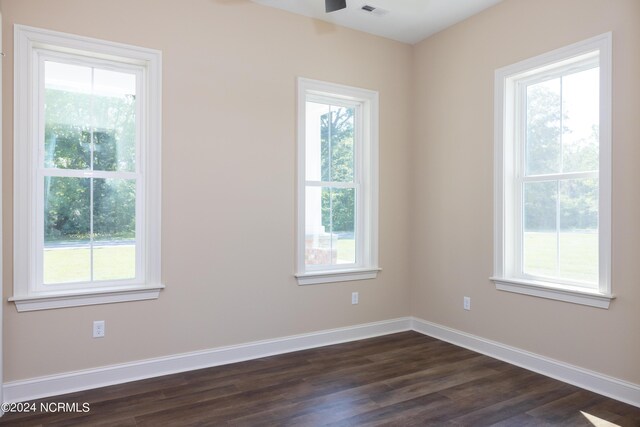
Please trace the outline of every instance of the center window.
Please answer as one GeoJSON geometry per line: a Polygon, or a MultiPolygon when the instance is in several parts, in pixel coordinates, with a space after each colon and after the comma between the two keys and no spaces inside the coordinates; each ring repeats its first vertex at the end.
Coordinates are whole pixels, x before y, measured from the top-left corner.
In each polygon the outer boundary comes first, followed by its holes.
{"type": "Polygon", "coordinates": [[[298,83],[299,96],[298,109],[298,227],[297,276],[299,284],[306,284],[375,278],[378,272],[377,255],[377,92],[305,79],[300,79],[298,83]]]}
{"type": "Polygon", "coordinates": [[[328,99],[324,104],[321,99],[306,102],[307,123],[306,170],[305,264],[309,266],[325,266],[343,264],[356,264],[359,247],[355,240],[356,222],[356,199],[358,191],[355,179],[354,155],[356,138],[355,119],[359,105],[332,105],[328,99]]]}

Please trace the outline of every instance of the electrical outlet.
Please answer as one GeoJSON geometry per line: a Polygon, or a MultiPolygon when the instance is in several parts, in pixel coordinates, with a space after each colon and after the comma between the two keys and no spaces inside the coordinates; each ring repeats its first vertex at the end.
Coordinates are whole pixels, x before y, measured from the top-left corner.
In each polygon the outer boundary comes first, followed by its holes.
{"type": "Polygon", "coordinates": [[[355,305],[359,303],[359,293],[357,292],[352,292],[351,301],[352,305],[355,305]]]}
{"type": "Polygon", "coordinates": [[[470,297],[466,297],[465,295],[463,302],[463,308],[466,310],[471,310],[471,302],[470,297]]]}
{"type": "Polygon", "coordinates": [[[104,319],[99,321],[94,321],[93,324],[93,338],[101,338],[105,336],[105,323],[104,319]]]}

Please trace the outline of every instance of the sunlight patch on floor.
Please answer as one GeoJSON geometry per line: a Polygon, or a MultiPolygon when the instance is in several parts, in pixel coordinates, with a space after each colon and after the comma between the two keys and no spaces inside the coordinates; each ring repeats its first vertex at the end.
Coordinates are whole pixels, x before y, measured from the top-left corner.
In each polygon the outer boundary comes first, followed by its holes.
{"type": "Polygon", "coordinates": [[[611,422],[607,421],[603,419],[587,413],[583,411],[581,411],[582,415],[590,422],[595,426],[598,427],[620,427],[620,426],[611,422]]]}

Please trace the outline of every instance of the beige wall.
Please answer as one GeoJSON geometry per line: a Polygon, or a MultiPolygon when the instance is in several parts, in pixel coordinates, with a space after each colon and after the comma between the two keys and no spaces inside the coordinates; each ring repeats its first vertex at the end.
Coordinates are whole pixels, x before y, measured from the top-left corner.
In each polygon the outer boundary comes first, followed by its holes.
{"type": "Polygon", "coordinates": [[[4,232],[4,283],[5,381],[15,380],[410,315],[640,384],[639,310],[640,244],[640,167],[639,85],[640,1],[631,0],[508,0],[413,47],[255,5],[245,0],[110,0],[0,0],[3,13],[5,62],[3,86],[4,127],[4,228],[12,228],[12,23],[18,23],[161,49],[164,56],[163,273],[167,288],[158,300],[18,314],[6,300],[12,291],[11,232],[4,232]],[[613,289],[617,296],[609,311],[496,291],[490,281],[492,262],[493,69],[611,30],[614,34],[613,213],[613,289]],[[378,90],[381,102],[380,175],[380,260],[383,270],[377,280],[299,287],[294,280],[295,79],[297,75],[378,90]],[[106,319],[107,337],[96,341],[90,337],[91,321],[106,319]],[[462,296],[472,296],[472,311],[462,311],[462,296]],[[351,291],[361,292],[360,305],[350,305],[351,291]]]}
{"type": "Polygon", "coordinates": [[[636,0],[508,0],[417,45],[415,51],[415,143],[412,147],[413,197],[411,213],[414,228],[412,246],[412,314],[420,318],[639,384],[640,338],[639,332],[640,272],[640,166],[640,122],[637,117],[640,109],[640,2],[636,0]],[[613,31],[613,245],[612,286],[617,298],[606,310],[497,291],[488,278],[492,272],[493,81],[495,69],[608,31],[613,31]],[[466,313],[462,308],[463,295],[472,297],[472,310],[466,313]]]}
{"type": "Polygon", "coordinates": [[[9,381],[221,346],[400,317],[409,315],[408,283],[408,144],[411,47],[362,33],[339,28],[245,1],[215,0],[7,0],[2,2],[4,32],[4,161],[4,275],[5,381],[9,381]],[[6,300],[12,293],[12,147],[13,23],[23,24],[159,49],[163,51],[163,276],[167,287],[157,301],[116,304],[19,314],[6,300]],[[380,94],[380,263],[384,270],[376,280],[299,287],[293,277],[294,257],[296,77],[300,76],[378,90],[380,94]],[[106,338],[91,339],[91,322],[98,319],[106,320],[106,338]],[[351,291],[360,291],[360,304],[351,306],[351,291]]]}

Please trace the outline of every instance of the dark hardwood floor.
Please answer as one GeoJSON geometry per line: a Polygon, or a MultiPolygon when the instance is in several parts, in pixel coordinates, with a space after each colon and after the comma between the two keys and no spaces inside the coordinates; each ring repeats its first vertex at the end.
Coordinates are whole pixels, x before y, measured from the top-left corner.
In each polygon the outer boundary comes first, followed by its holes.
{"type": "Polygon", "coordinates": [[[555,425],[578,426],[607,425],[640,426],[640,409],[414,332],[396,334],[156,378],[40,400],[34,403],[80,403],[89,403],[90,412],[62,413],[7,413],[0,421],[2,425],[47,426],[88,425],[93,426],[233,425],[238,426],[338,426],[371,425],[407,426],[443,425],[482,426],[536,426],[555,425]]]}

